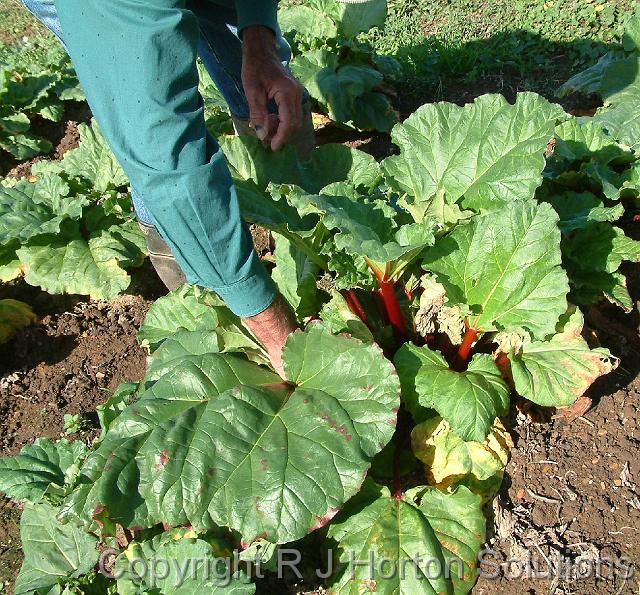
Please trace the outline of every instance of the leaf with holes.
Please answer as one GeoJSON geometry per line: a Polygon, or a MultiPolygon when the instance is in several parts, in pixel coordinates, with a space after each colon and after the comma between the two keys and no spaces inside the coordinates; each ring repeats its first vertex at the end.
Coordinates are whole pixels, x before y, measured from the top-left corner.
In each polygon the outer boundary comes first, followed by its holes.
{"type": "Polygon", "coordinates": [[[443,570],[445,566],[445,552],[426,514],[409,498],[392,496],[387,488],[367,480],[361,492],[349,502],[345,508],[329,527],[328,536],[338,542],[338,553],[341,566],[337,574],[330,578],[329,593],[337,595],[352,595],[363,592],[374,592],[386,595],[404,594],[419,595],[430,595],[436,593],[453,593],[453,582],[443,570]],[[349,564],[350,561],[362,561],[361,565],[349,564]]]}
{"type": "Polygon", "coordinates": [[[520,395],[540,405],[557,407],[569,405],[582,395],[597,378],[612,371],[617,365],[617,361],[606,348],[591,349],[581,335],[583,324],[583,318],[579,310],[575,309],[567,318],[561,330],[548,341],[524,341],[521,350],[511,350],[508,354],[516,390],[520,395]]]}
{"type": "Polygon", "coordinates": [[[464,441],[451,431],[450,425],[440,417],[433,417],[415,426],[411,434],[413,454],[423,462],[428,482],[439,489],[445,490],[462,484],[483,498],[485,502],[490,501],[499,490],[513,443],[509,434],[497,418],[485,440],[481,442],[473,441],[464,441]]]}

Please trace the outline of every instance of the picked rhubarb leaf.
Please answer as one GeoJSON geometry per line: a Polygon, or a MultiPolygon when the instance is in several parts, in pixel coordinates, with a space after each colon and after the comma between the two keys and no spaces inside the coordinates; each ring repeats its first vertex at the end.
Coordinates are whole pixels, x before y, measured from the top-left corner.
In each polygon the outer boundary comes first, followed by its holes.
{"type": "Polygon", "coordinates": [[[522,396],[540,405],[559,407],[569,405],[582,395],[597,378],[612,371],[617,365],[617,359],[605,348],[590,349],[581,335],[583,324],[583,316],[576,308],[566,321],[561,331],[555,335],[548,341],[531,341],[526,338],[520,350],[511,350],[508,354],[516,390],[522,396]]]}
{"type": "Polygon", "coordinates": [[[462,484],[483,498],[483,502],[489,502],[499,490],[513,443],[509,433],[497,418],[485,440],[481,442],[475,441],[464,441],[451,431],[450,425],[440,417],[434,417],[416,426],[412,432],[412,449],[416,457],[424,463],[428,483],[439,489],[444,490],[462,484]]]}
{"type": "Polygon", "coordinates": [[[561,266],[560,237],[557,214],[549,204],[530,201],[514,201],[499,211],[486,215],[473,217],[469,224],[456,227],[454,231],[437,242],[435,246],[427,251],[423,266],[435,273],[438,281],[445,286],[450,305],[465,304],[473,313],[467,318],[468,326],[480,331],[507,330],[525,328],[538,338],[553,334],[560,315],[566,311],[567,277],[561,266]]]}
{"type": "Polygon", "coordinates": [[[91,453],[80,472],[79,485],[65,505],[65,517],[78,518],[92,528],[95,510],[106,510],[110,519],[124,526],[150,526],[162,522],[175,526],[189,523],[196,531],[224,525],[240,532],[246,544],[261,538],[278,544],[298,539],[328,522],[361,485],[374,455],[388,442],[394,432],[400,385],[392,366],[376,345],[365,345],[358,340],[330,335],[319,323],[290,336],[283,353],[288,384],[273,372],[240,357],[226,354],[209,354],[183,357],[181,363],[161,377],[113,421],[100,445],[91,453]]]}
{"type": "MultiPolygon", "coordinates": [[[[374,592],[389,595],[397,594],[430,595],[437,593],[454,594],[453,581],[443,572],[429,572],[434,568],[445,568],[446,553],[425,512],[413,500],[403,497],[392,497],[387,488],[368,479],[360,493],[349,501],[345,508],[329,527],[328,536],[338,542],[339,558],[342,567],[331,579],[329,592],[338,595],[350,595],[363,592],[374,592]],[[349,560],[367,561],[371,559],[375,562],[370,566],[366,564],[349,566],[349,560]],[[377,565],[375,560],[388,559],[384,565],[377,565]],[[392,566],[397,572],[388,572],[392,566]]],[[[438,528],[447,531],[441,523],[438,528]]]]}
{"type": "Polygon", "coordinates": [[[417,347],[408,342],[399,349],[394,360],[400,378],[403,399],[412,413],[418,416],[421,408],[433,408],[450,424],[453,431],[463,440],[484,441],[497,416],[503,415],[507,412],[509,401],[509,391],[491,357],[486,354],[475,354],[465,372],[457,372],[450,369],[448,363],[441,354],[426,347],[417,347]]]}
{"type": "Polygon", "coordinates": [[[335,182],[347,181],[353,186],[371,189],[377,185],[381,178],[380,166],[372,156],[362,151],[338,144],[325,144],[315,149],[307,162],[303,163],[298,160],[291,146],[285,146],[281,151],[275,152],[266,149],[258,139],[249,137],[230,137],[223,140],[221,145],[230,167],[234,179],[253,182],[260,191],[264,191],[269,184],[291,184],[299,186],[309,193],[316,193],[329,184],[335,182]]]}
{"type": "Polygon", "coordinates": [[[513,201],[533,197],[535,189],[540,185],[545,164],[544,152],[553,133],[556,120],[566,117],[560,107],[533,93],[519,93],[513,106],[502,95],[485,95],[462,107],[449,103],[428,104],[421,107],[404,121],[393,128],[392,141],[400,147],[401,155],[386,158],[383,163],[387,183],[402,195],[399,203],[409,211],[416,221],[421,221],[433,201],[442,196],[447,204],[459,202],[462,208],[476,210],[493,210],[513,201]]]}

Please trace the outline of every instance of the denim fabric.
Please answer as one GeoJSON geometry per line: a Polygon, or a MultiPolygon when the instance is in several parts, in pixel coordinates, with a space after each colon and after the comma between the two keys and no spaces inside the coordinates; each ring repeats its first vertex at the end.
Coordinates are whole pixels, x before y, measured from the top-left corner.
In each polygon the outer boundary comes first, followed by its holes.
{"type": "MultiPolygon", "coordinates": [[[[241,82],[242,48],[237,29],[237,15],[234,9],[211,1],[195,0],[188,0],[185,6],[196,15],[199,23],[200,35],[198,47],[198,54],[209,74],[223,96],[231,112],[235,117],[245,120],[249,118],[249,108],[241,82]]],[[[64,39],[54,0],[22,0],[27,9],[31,12],[64,44],[64,39]]],[[[131,193],[137,217],[142,223],[153,225],[153,218],[136,189],[132,187],[131,193]]],[[[278,27],[276,32],[278,52],[283,65],[287,68],[291,57],[291,49],[278,27]]],[[[275,104],[270,101],[269,110],[272,114],[277,112],[275,104]]]]}

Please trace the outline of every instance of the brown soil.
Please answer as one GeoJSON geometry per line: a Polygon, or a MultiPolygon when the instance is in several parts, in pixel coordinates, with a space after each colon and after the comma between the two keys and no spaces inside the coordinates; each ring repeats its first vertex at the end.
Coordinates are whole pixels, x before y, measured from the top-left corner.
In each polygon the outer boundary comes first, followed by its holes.
{"type": "Polygon", "coordinates": [[[51,141],[54,147],[52,153],[45,155],[39,155],[23,162],[19,162],[6,153],[0,152],[0,175],[8,175],[16,177],[28,176],[32,165],[43,159],[60,159],[66,151],[77,147],[79,142],[78,123],[87,122],[91,119],[91,114],[86,103],[69,101],[65,105],[65,114],[61,122],[53,122],[36,116],[32,120],[31,128],[41,136],[51,141]]]}
{"type": "MultiPolygon", "coordinates": [[[[96,406],[105,401],[116,386],[123,382],[140,380],[145,372],[146,352],[137,345],[136,334],[151,303],[166,291],[148,263],[135,274],[130,292],[111,301],[93,301],[75,296],[50,296],[20,282],[0,286],[0,298],[10,297],[28,302],[40,317],[40,323],[22,330],[8,343],[0,347],[0,456],[12,455],[39,436],[57,438],[64,435],[64,414],[79,414],[83,424],[82,432],[71,437],[91,442],[97,435],[96,406]]],[[[6,582],[13,582],[21,564],[19,533],[19,507],[0,497],[0,587],[6,582]]]]}

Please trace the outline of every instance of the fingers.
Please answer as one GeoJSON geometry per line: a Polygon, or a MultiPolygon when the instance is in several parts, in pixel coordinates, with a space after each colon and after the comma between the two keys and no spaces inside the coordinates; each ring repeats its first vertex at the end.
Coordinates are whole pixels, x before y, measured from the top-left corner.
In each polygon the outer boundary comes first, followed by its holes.
{"type": "Polygon", "coordinates": [[[250,121],[256,131],[256,135],[259,139],[264,141],[269,135],[269,117],[267,105],[268,100],[266,91],[260,85],[248,85],[245,91],[250,113],[250,121]]]}
{"type": "Polygon", "coordinates": [[[302,122],[302,87],[294,80],[290,78],[283,78],[273,94],[273,98],[278,108],[279,124],[276,132],[271,141],[271,148],[275,151],[279,150],[288,140],[293,132],[301,126],[302,122]]]}

